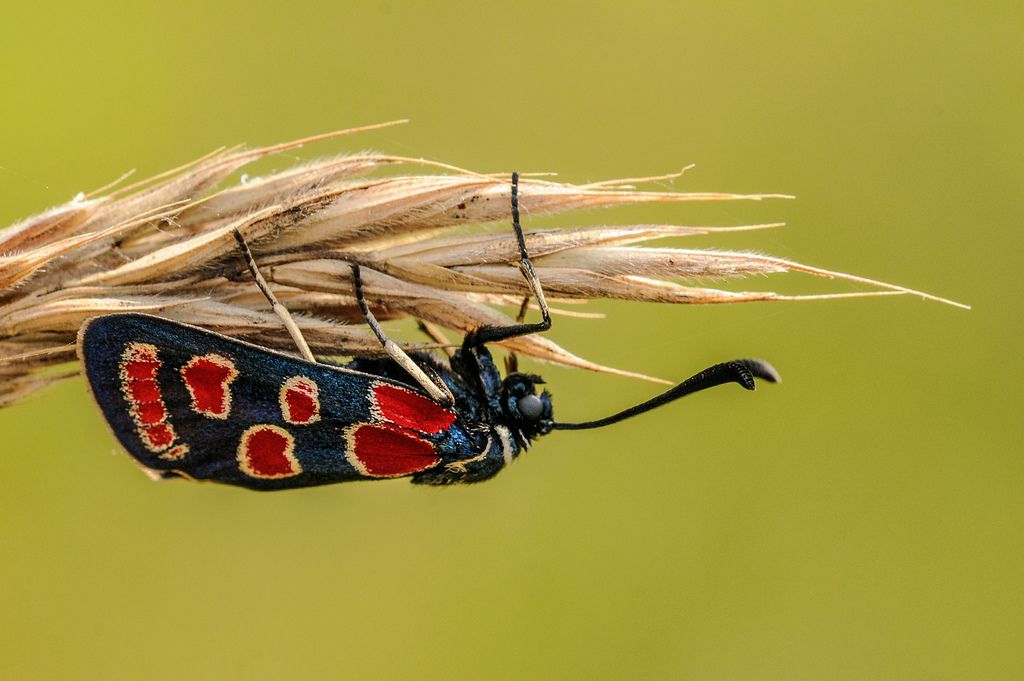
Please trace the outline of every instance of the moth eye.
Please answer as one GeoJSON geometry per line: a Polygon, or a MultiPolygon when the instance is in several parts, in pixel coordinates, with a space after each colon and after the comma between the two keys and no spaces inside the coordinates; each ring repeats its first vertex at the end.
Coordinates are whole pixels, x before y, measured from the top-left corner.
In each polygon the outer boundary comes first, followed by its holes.
{"type": "Polygon", "coordinates": [[[536,395],[527,395],[520,398],[517,403],[518,409],[521,415],[526,419],[530,421],[535,421],[539,419],[543,412],[543,404],[540,398],[536,395]]]}

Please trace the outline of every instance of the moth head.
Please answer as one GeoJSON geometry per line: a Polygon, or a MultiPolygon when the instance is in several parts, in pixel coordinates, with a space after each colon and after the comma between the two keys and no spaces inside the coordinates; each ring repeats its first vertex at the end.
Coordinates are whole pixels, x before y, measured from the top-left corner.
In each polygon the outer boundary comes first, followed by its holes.
{"type": "Polygon", "coordinates": [[[504,379],[500,396],[500,404],[503,415],[514,432],[518,431],[527,440],[551,432],[553,420],[551,397],[547,390],[537,393],[537,385],[545,383],[540,377],[532,374],[512,373],[504,379]]]}

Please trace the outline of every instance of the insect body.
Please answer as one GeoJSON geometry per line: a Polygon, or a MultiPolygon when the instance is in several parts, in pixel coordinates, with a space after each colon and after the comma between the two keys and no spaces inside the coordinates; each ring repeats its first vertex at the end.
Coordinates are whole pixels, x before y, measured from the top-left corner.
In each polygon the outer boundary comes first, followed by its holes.
{"type": "Polygon", "coordinates": [[[547,394],[536,395],[536,378],[516,373],[502,380],[486,348],[456,353],[449,366],[424,354],[415,359],[435,371],[455,397],[453,406],[441,406],[409,382],[398,365],[387,359],[360,359],[345,367],[312,363],[197,328],[138,313],[96,317],[81,332],[81,347],[88,380],[108,422],[125,448],[145,467],[166,473],[266,490],[316,485],[359,479],[412,476],[414,482],[437,484],[487,479],[513,459],[532,438],[551,429],[551,402],[547,394]]]}
{"type": "Polygon", "coordinates": [[[358,264],[352,266],[356,297],[366,319],[389,356],[385,358],[358,358],[344,367],[316,362],[289,315],[277,302],[256,266],[240,234],[236,235],[259,286],[290,329],[306,359],[300,359],[191,326],[141,314],[117,314],[95,318],[84,325],[79,336],[79,352],[94,397],[121,444],[141,465],[163,477],[180,477],[224,483],[259,490],[276,490],[362,479],[410,477],[414,483],[445,484],[480,481],[492,477],[538,437],[556,429],[582,429],[608,425],[702,389],[732,381],[753,390],[755,376],[772,381],[779,379],[771,365],[755,360],[738,360],[715,365],[652,400],[600,420],[583,423],[556,423],[549,393],[536,391],[540,377],[514,372],[502,378],[485,344],[548,329],[551,321],[543,293],[527,253],[518,218],[517,176],[513,174],[512,197],[513,224],[520,249],[520,267],[544,315],[541,323],[481,328],[471,332],[449,360],[420,353],[409,356],[385,336],[365,303],[358,264]]]}

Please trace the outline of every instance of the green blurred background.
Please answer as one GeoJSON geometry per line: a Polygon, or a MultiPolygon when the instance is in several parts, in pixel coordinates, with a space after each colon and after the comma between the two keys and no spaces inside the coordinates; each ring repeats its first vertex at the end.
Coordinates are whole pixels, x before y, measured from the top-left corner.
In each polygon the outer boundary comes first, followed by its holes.
{"type": "MultiPolygon", "coordinates": [[[[5,454],[0,459],[0,679],[1012,679],[1024,676],[1022,566],[1020,291],[1024,10],[1014,2],[733,3],[623,2],[410,3],[384,2],[292,6],[251,3],[18,3],[5,7],[0,43],[4,123],[0,131],[0,225],[41,210],[138,167],[141,177],[179,165],[225,143],[269,144],[334,129],[409,116],[410,125],[301,149],[266,166],[282,167],[321,155],[365,148],[437,159],[480,170],[558,171],[569,182],[663,173],[696,162],[674,189],[794,193],[796,202],[642,207],[531,221],[528,226],[641,222],[726,225],[785,220],[783,230],[690,238],[684,246],[751,249],[912,286],[974,304],[971,313],[909,297],[697,308],[600,303],[606,321],[559,319],[550,336],[580,355],[625,368],[679,379],[717,360],[752,354],[775,361],[787,382],[750,394],[723,388],[603,431],[552,434],[491,483],[460,489],[420,489],[398,480],[264,495],[213,486],[150,483],[119,451],[80,381],[68,382],[25,405],[0,412],[5,454]]],[[[645,398],[653,385],[531,364],[547,376],[562,419],[595,417],[645,398]]],[[[739,284],[785,291],[846,291],[850,286],[779,276],[739,284]]]]}

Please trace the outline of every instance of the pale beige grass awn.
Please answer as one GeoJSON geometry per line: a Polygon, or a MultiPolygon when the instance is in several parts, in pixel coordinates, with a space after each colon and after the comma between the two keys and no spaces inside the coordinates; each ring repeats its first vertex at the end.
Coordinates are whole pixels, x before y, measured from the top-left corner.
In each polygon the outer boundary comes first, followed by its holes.
{"type": "MultiPolygon", "coordinates": [[[[254,150],[220,149],[196,161],[143,182],[89,194],[0,231],[0,407],[11,404],[57,380],[76,374],[74,345],[77,328],[89,317],[115,312],[144,311],[278,349],[295,351],[289,336],[251,280],[231,232],[240,229],[279,299],[292,313],[315,353],[332,356],[380,353],[380,345],[364,327],[352,291],[350,263],[361,264],[367,297],[380,320],[411,317],[460,333],[485,324],[508,325],[512,320],[495,306],[518,306],[529,291],[516,264],[518,256],[510,223],[510,176],[474,173],[437,162],[372,153],[330,158],[223,187],[228,178],[253,161],[326,138],[381,126],[371,126],[254,150]],[[373,176],[384,167],[419,167],[421,174],[373,176]]],[[[952,302],[905,288],[761,255],[732,251],[642,247],[637,244],[656,239],[777,225],[724,228],[647,224],[560,228],[526,233],[527,246],[555,314],[576,314],[557,305],[597,298],[668,303],[718,303],[790,300],[877,294],[908,294],[952,302]],[[789,297],[771,292],[738,292],[686,285],[679,282],[789,271],[849,280],[874,287],[874,292],[789,297]]],[[[633,188],[651,177],[574,186],[527,175],[520,183],[520,204],[526,216],[637,203],[759,200],[783,196],[643,191],[633,188]]],[[[587,362],[540,335],[512,339],[504,345],[525,355],[570,366],[635,375],[587,362]]]]}

